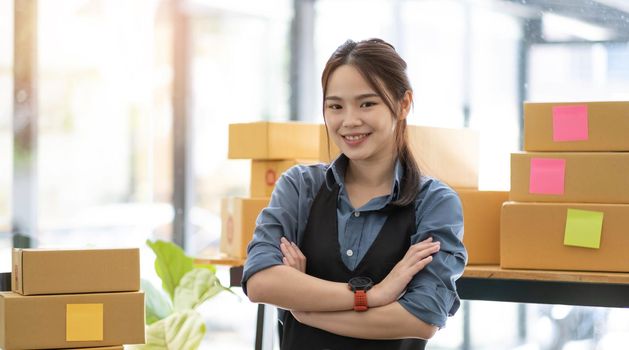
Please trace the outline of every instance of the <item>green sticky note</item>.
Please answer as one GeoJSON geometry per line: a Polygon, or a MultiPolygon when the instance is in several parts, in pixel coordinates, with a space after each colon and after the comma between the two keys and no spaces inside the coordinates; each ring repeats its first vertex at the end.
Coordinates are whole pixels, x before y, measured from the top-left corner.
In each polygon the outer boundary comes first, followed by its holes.
{"type": "Polygon", "coordinates": [[[600,212],[574,209],[567,209],[567,216],[564,239],[564,245],[592,248],[596,249],[600,248],[600,242],[603,220],[604,213],[600,212]]]}

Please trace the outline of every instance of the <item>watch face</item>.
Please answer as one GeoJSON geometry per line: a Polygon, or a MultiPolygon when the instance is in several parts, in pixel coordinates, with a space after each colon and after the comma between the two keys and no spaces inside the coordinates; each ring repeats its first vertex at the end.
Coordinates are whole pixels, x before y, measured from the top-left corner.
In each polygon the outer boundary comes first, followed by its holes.
{"type": "Polygon", "coordinates": [[[355,277],[351,279],[350,279],[349,283],[351,287],[355,290],[366,290],[370,289],[373,285],[373,281],[370,278],[366,277],[355,277]]]}

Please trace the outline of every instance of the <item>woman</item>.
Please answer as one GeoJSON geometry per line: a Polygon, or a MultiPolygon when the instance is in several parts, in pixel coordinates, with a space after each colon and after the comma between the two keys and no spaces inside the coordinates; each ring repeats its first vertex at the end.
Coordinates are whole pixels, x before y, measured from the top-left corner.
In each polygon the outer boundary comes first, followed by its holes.
{"type": "Polygon", "coordinates": [[[359,42],[347,41],[332,54],[322,74],[323,112],[328,134],[343,153],[329,165],[295,166],[284,173],[276,185],[269,205],[259,216],[243,274],[243,288],[252,302],[273,304],[289,312],[279,313],[284,325],[281,349],[424,349],[425,343],[459,307],[454,281],[462,274],[467,258],[462,242],[463,230],[461,205],[456,193],[438,180],[422,176],[407,143],[406,118],[412,105],[412,92],[406,72],[406,64],[391,45],[378,38],[359,42]]]}

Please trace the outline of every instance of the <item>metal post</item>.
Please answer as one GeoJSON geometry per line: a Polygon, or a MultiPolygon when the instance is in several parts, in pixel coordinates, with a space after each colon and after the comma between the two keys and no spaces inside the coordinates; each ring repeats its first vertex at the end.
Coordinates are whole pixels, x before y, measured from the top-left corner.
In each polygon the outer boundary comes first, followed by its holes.
{"type": "Polygon", "coordinates": [[[461,5],[464,7],[464,31],[462,63],[463,65],[463,83],[462,85],[463,89],[462,93],[463,127],[467,128],[470,126],[471,104],[471,91],[472,49],[472,31],[473,29],[471,21],[471,6],[469,2],[465,2],[461,5]]]}
{"type": "Polygon", "coordinates": [[[188,16],[182,7],[184,0],[171,0],[173,21],[173,88],[172,92],[173,104],[173,167],[174,173],[173,202],[174,216],[172,241],[185,249],[185,238],[190,233],[189,215],[192,205],[192,146],[192,118],[189,112],[188,103],[189,90],[190,34],[188,16]]]}
{"type": "Polygon", "coordinates": [[[406,57],[406,48],[404,22],[402,14],[404,10],[403,8],[405,1],[403,0],[393,0],[391,4],[392,12],[393,43],[397,51],[402,57],[406,57]]]}
{"type": "Polygon", "coordinates": [[[256,335],[254,349],[257,350],[272,350],[274,342],[274,327],[277,322],[275,307],[267,304],[258,304],[258,310],[256,328],[256,335]]]}
{"type": "Polygon", "coordinates": [[[518,77],[517,82],[519,110],[518,122],[519,128],[519,149],[523,150],[524,134],[524,115],[523,104],[528,98],[528,88],[529,82],[528,78],[529,70],[529,57],[531,45],[537,42],[541,42],[541,19],[527,19],[522,21],[522,38],[519,43],[518,52],[518,77]]]}
{"type": "Polygon", "coordinates": [[[315,107],[319,104],[315,102],[314,96],[317,96],[315,86],[316,86],[314,69],[315,65],[314,58],[314,0],[293,0],[294,14],[291,25],[290,38],[290,84],[291,88],[290,97],[290,120],[303,120],[316,119],[320,114],[312,115],[317,111],[322,110],[315,107]]]}
{"type": "Polygon", "coordinates": [[[27,247],[31,245],[30,238],[37,233],[37,137],[38,122],[37,113],[37,0],[14,0],[14,49],[13,132],[13,144],[12,229],[15,247],[27,247]]]}
{"type": "Polygon", "coordinates": [[[520,303],[517,308],[518,326],[518,345],[522,345],[522,344],[526,343],[527,333],[527,304],[520,303]]]}
{"type": "Polygon", "coordinates": [[[470,301],[465,300],[462,301],[463,321],[463,342],[460,350],[470,350],[472,345],[471,328],[471,306],[470,301]]]}

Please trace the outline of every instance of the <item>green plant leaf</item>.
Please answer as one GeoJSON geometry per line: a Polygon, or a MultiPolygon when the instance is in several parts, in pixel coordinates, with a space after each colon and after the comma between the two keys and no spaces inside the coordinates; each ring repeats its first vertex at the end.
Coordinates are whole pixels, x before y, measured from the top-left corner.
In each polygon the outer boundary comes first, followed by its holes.
{"type": "Polygon", "coordinates": [[[194,309],[207,300],[213,297],[222,291],[229,290],[228,288],[223,287],[214,273],[207,269],[201,268],[195,268],[188,272],[181,280],[179,286],[175,289],[174,305],[174,309],[178,311],[189,309],[194,309]]]}
{"type": "Polygon", "coordinates": [[[159,240],[154,242],[147,240],[147,244],[154,252],[156,256],[155,265],[156,272],[162,281],[162,287],[168,294],[171,300],[174,301],[174,292],[179,283],[181,278],[188,272],[193,269],[193,259],[185,255],[182,249],[174,243],[159,240]]]}
{"type": "Polygon", "coordinates": [[[168,299],[147,280],[141,278],[141,287],[145,294],[146,298],[145,306],[146,320],[146,324],[150,325],[155,322],[165,318],[173,312],[172,307],[168,299]]]}
{"type": "Polygon", "coordinates": [[[188,310],[180,312],[176,312],[164,319],[154,323],[147,328],[146,333],[146,344],[131,346],[125,348],[136,350],[167,350],[172,349],[193,350],[198,348],[203,338],[206,331],[204,322],[200,314],[191,310],[188,310]]]}

